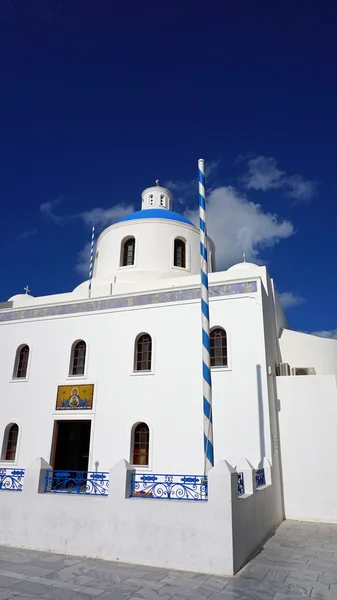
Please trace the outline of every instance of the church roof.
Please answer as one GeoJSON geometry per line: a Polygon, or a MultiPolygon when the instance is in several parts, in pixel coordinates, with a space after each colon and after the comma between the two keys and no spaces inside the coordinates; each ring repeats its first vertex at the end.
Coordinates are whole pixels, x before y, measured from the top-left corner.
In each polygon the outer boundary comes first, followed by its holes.
{"type": "Polygon", "coordinates": [[[122,218],[119,222],[143,219],[164,219],[184,223],[189,225],[194,226],[192,222],[184,216],[180,214],[170,210],[161,208],[154,208],[150,209],[137,211],[126,216],[122,218]]]}

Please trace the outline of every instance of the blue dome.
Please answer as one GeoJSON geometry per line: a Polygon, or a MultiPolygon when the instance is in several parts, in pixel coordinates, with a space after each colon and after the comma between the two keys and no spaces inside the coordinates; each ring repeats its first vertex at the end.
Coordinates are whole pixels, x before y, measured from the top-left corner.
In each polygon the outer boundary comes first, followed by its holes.
{"type": "Polygon", "coordinates": [[[149,219],[153,218],[160,219],[164,219],[181,222],[189,225],[194,226],[192,222],[182,215],[170,210],[157,208],[147,209],[138,211],[130,214],[122,218],[119,222],[143,219],[149,219]]]}

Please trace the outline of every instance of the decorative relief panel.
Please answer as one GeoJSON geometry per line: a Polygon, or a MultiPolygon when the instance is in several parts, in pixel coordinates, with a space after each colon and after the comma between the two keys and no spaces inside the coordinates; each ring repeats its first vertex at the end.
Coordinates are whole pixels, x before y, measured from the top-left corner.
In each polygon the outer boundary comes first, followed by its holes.
{"type": "MultiPolygon", "coordinates": [[[[100,300],[89,300],[86,302],[80,302],[37,308],[28,308],[9,311],[0,313],[0,322],[4,322],[63,315],[75,314],[107,310],[150,305],[154,304],[178,302],[191,300],[200,298],[200,287],[186,290],[175,290],[163,292],[138,295],[116,298],[108,298],[100,300]]],[[[254,281],[231,284],[225,284],[210,286],[209,291],[210,297],[220,297],[230,295],[237,295],[257,292],[257,282],[254,281]]]]}

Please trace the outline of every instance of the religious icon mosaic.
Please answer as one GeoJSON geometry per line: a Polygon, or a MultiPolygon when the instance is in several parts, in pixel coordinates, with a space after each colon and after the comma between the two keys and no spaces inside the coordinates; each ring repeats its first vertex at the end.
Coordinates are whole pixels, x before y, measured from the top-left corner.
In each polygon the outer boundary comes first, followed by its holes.
{"type": "Polygon", "coordinates": [[[88,385],[66,385],[58,386],[56,404],[56,410],[89,410],[93,408],[93,401],[94,387],[93,383],[88,385]]]}

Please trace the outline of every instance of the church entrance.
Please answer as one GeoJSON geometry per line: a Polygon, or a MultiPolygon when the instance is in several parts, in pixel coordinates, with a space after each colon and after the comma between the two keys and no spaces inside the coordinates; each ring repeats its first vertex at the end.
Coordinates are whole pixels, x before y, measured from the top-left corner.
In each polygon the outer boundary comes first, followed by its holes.
{"type": "Polygon", "coordinates": [[[51,463],[54,470],[68,471],[72,472],[81,471],[87,471],[88,467],[90,439],[91,424],[90,420],[81,421],[77,420],[61,420],[55,422],[53,452],[52,451],[51,463]]]}

